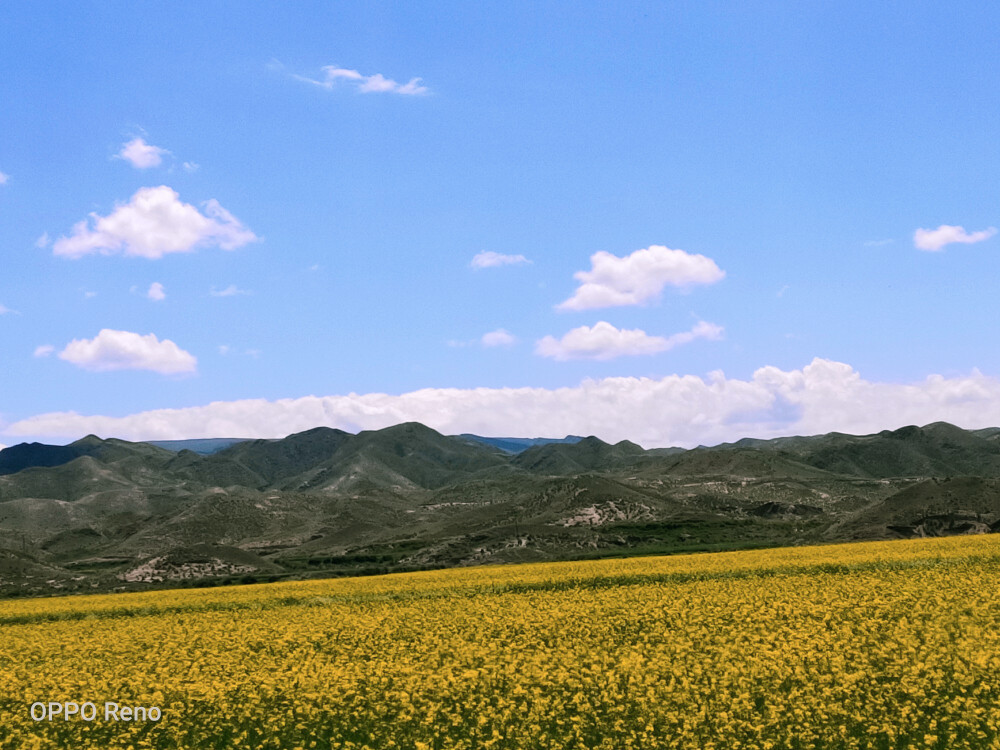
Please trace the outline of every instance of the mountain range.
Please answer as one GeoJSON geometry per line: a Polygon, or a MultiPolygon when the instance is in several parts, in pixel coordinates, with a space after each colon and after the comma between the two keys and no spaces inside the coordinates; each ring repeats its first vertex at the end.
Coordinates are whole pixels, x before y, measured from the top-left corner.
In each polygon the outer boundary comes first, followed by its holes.
{"type": "Polygon", "coordinates": [[[144,443],[88,436],[68,445],[19,444],[0,451],[0,596],[135,589],[372,573],[463,565],[654,553],[669,553],[856,540],[991,532],[1000,529],[1000,427],[969,431],[942,422],[861,436],[841,434],[742,440],[713,447],[645,449],[627,440],[611,445],[595,437],[489,438],[467,434],[448,437],[416,422],[355,434],[323,426],[276,440],[225,439],[144,443]]]}

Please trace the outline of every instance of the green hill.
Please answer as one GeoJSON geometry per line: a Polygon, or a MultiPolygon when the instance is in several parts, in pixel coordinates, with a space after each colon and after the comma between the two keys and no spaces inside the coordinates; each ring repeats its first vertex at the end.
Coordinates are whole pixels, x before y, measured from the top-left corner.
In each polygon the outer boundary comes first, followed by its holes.
{"type": "Polygon", "coordinates": [[[710,448],[646,450],[627,440],[611,445],[593,436],[559,440],[446,436],[415,422],[353,434],[323,426],[276,440],[219,441],[196,453],[186,440],[168,447],[88,436],[65,447],[23,443],[0,452],[0,596],[75,590],[141,589],[161,585],[203,585],[222,581],[368,573],[457,565],[785,545],[827,541],[991,532],[1000,528],[1000,428],[966,431],[944,422],[859,436],[840,434],[739,441],[710,448]]]}

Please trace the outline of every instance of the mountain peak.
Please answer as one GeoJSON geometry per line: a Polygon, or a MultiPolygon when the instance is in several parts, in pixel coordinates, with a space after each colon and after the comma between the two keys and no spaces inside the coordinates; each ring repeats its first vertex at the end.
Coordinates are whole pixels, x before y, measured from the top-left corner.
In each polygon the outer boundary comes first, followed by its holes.
{"type": "Polygon", "coordinates": [[[72,446],[81,447],[89,447],[101,445],[106,441],[94,434],[89,434],[69,444],[72,446]]]}
{"type": "Polygon", "coordinates": [[[376,432],[387,435],[429,435],[442,436],[437,431],[419,422],[413,421],[408,421],[380,429],[366,432],[376,432]]]}
{"type": "MultiPolygon", "coordinates": [[[[285,439],[300,439],[314,437],[321,437],[346,436],[351,434],[337,428],[333,428],[325,426],[319,426],[288,435],[285,439]]],[[[276,442],[271,439],[266,442],[276,442]]]]}

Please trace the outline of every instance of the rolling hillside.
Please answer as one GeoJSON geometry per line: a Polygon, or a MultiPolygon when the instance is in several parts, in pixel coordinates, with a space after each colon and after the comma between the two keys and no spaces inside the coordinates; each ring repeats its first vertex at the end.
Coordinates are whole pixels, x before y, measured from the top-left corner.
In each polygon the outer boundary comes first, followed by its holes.
{"type": "Polygon", "coordinates": [[[628,440],[611,445],[596,438],[533,439],[444,436],[421,424],[407,423],[357,434],[321,427],[276,440],[204,440],[199,453],[177,443],[167,447],[88,436],[65,447],[23,443],[0,451],[0,595],[12,595],[334,575],[473,564],[801,544],[807,542],[985,533],[1000,529],[1000,429],[968,431],[942,423],[859,436],[839,434],[740,441],[711,448],[645,450],[628,440]]]}

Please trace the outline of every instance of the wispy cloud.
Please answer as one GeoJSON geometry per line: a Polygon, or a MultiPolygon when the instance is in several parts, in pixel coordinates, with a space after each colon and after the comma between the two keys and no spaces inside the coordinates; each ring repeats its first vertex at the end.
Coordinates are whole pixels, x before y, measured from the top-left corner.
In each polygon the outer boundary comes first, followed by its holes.
{"type": "Polygon", "coordinates": [[[888,239],[874,240],[870,240],[863,243],[865,247],[879,247],[887,245],[892,243],[896,240],[890,238],[888,239]]]}
{"type": "Polygon", "coordinates": [[[58,354],[60,358],[88,371],[101,372],[120,370],[148,370],[164,374],[192,373],[196,370],[196,358],[169,339],[160,340],[153,333],[142,335],[133,332],[107,329],[102,329],[94,339],[74,339],[58,354]]]}
{"type": "Polygon", "coordinates": [[[239,289],[236,285],[232,284],[218,291],[215,287],[211,287],[209,294],[214,297],[227,297],[241,295],[248,295],[252,293],[247,290],[239,289]]]}
{"type": "Polygon", "coordinates": [[[228,344],[223,344],[218,346],[218,351],[221,356],[237,355],[240,356],[248,356],[257,359],[262,353],[260,349],[250,349],[240,350],[228,344]]]}
{"type": "Polygon", "coordinates": [[[193,173],[199,170],[201,166],[197,163],[188,161],[184,161],[182,166],[185,171],[189,173],[193,173]]]}
{"type": "Polygon", "coordinates": [[[356,70],[332,66],[326,66],[321,69],[323,76],[319,79],[293,74],[293,78],[330,90],[339,86],[350,86],[360,93],[389,93],[403,95],[422,95],[428,93],[428,88],[420,83],[422,79],[418,77],[412,78],[405,84],[401,84],[378,73],[370,75],[364,75],[356,70]]]}
{"type": "Polygon", "coordinates": [[[7,307],[0,303],[0,315],[13,314],[18,315],[21,314],[17,311],[7,307]]]}
{"type": "Polygon", "coordinates": [[[40,345],[36,347],[32,355],[37,358],[42,358],[49,357],[55,351],[55,347],[51,345],[45,344],[47,345],[40,345]]]}
{"type": "Polygon", "coordinates": [[[214,245],[228,251],[260,239],[214,199],[203,203],[204,212],[189,204],[181,202],[177,193],[168,186],[140,188],[126,205],[119,204],[107,217],[92,213],[89,220],[77,222],[69,236],[62,236],[53,244],[54,255],[76,258],[95,253],[107,255],[120,254],[157,259],[168,253],[189,252],[200,246],[214,245]]]}
{"type": "Polygon", "coordinates": [[[643,304],[656,298],[666,286],[685,288],[716,283],[726,275],[713,260],[703,255],[653,245],[622,257],[601,250],[591,256],[591,271],[578,271],[574,276],[581,284],[572,296],[557,306],[558,310],[582,310],[618,306],[643,304]]]}
{"type": "Polygon", "coordinates": [[[146,143],[142,137],[136,137],[123,145],[120,151],[116,154],[116,158],[127,161],[134,167],[138,169],[145,169],[160,166],[163,160],[163,156],[171,154],[168,150],[146,143]]]}
{"type": "Polygon", "coordinates": [[[972,244],[984,241],[997,234],[997,228],[991,227],[984,230],[968,233],[962,226],[942,225],[932,230],[920,228],[914,232],[914,245],[919,249],[930,251],[937,251],[949,244],[959,243],[966,244],[972,244]]]}
{"type": "Polygon", "coordinates": [[[702,321],[698,323],[689,331],[674,334],[668,337],[652,336],[640,329],[620,329],[603,320],[592,327],[582,326],[571,330],[560,339],[548,336],[536,341],[535,354],[561,361],[577,359],[608,360],[622,356],[646,355],[660,353],[701,338],[714,340],[721,338],[723,331],[721,326],[702,321]]]}
{"type": "Polygon", "coordinates": [[[470,263],[470,266],[478,269],[496,267],[507,265],[528,264],[532,262],[523,255],[519,254],[503,254],[492,251],[482,251],[475,255],[470,263]]]}
{"type": "Polygon", "coordinates": [[[0,171],[0,186],[7,184],[10,178],[10,176],[4,172],[0,171]]]}

